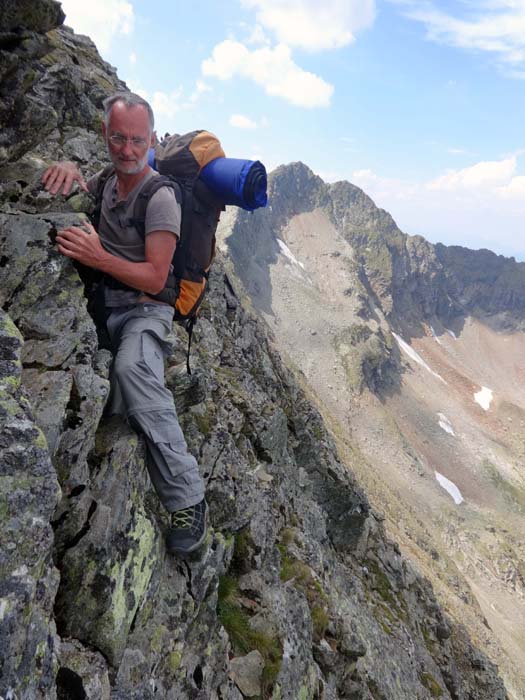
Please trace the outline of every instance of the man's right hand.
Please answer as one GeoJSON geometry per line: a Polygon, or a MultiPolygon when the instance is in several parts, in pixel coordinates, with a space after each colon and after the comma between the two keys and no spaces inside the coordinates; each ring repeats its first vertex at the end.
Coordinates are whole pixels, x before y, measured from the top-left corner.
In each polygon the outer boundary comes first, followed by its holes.
{"type": "Polygon", "coordinates": [[[53,195],[59,193],[62,187],[61,194],[65,196],[69,194],[74,181],[78,182],[80,188],[87,192],[88,190],[86,183],[76,164],[69,161],[56,162],[48,168],[46,170],[42,176],[42,182],[45,189],[53,195]]]}

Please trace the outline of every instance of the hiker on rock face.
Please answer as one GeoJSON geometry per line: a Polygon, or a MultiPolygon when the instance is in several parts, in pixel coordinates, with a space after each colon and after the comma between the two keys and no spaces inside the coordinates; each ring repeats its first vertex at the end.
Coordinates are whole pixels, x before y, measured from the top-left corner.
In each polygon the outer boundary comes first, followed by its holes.
{"type": "MultiPolygon", "coordinates": [[[[151,297],[164,289],[179,234],[181,211],[173,190],[164,185],[149,199],[145,221],[145,236],[141,236],[132,221],[135,200],[147,182],[158,175],[148,166],[148,150],[153,144],[154,117],[150,105],[136,94],[118,93],[104,101],[105,117],[102,129],[114,171],[104,185],[98,233],[92,225],[72,226],[58,232],[56,242],[60,253],[104,274],[104,299],[108,331],[114,355],[111,379],[114,412],[123,414],[131,425],[145,436],[148,454],[147,465],[151,479],[160,499],[171,515],[171,525],[166,538],[168,551],[185,555],[197,549],[203,543],[206,533],[207,506],[204,496],[204,485],[195,459],[189,452],[178,421],[172,394],[165,386],[164,359],[170,348],[167,338],[172,328],[174,307],[151,297]]],[[[68,195],[75,180],[82,189],[96,195],[101,173],[96,174],[86,183],[76,165],[71,162],[60,162],[49,167],[41,177],[45,188],[49,193],[68,195]]]]}

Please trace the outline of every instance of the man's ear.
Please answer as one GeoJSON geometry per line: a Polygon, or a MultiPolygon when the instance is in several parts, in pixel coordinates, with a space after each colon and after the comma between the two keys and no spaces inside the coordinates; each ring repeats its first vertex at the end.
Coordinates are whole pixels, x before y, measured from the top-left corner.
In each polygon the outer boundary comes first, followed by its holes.
{"type": "Polygon", "coordinates": [[[101,129],[104,140],[106,140],[106,136],[107,134],[105,121],[102,121],[101,125],[101,129]]]}

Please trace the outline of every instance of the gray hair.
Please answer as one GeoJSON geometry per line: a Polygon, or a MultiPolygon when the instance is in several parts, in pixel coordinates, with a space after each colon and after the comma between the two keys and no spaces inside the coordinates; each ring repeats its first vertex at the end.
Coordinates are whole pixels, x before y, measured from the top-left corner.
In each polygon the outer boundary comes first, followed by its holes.
{"type": "Polygon", "coordinates": [[[146,108],[149,117],[150,131],[153,132],[154,128],[154,117],[152,109],[148,102],[137,94],[130,92],[118,92],[103,101],[104,113],[104,119],[106,130],[109,126],[110,112],[115,103],[120,102],[124,103],[128,108],[141,105],[146,108]]]}

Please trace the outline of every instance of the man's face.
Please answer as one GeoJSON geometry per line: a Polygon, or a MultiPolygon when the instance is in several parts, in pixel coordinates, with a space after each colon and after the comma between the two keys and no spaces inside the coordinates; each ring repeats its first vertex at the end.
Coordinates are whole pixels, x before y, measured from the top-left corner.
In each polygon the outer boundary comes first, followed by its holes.
{"type": "Polygon", "coordinates": [[[141,105],[137,105],[130,107],[121,102],[116,102],[113,106],[110,113],[108,128],[104,130],[108,152],[116,171],[125,174],[138,174],[146,167],[148,160],[148,150],[151,145],[152,136],[149,122],[148,113],[145,107],[141,105]]]}

